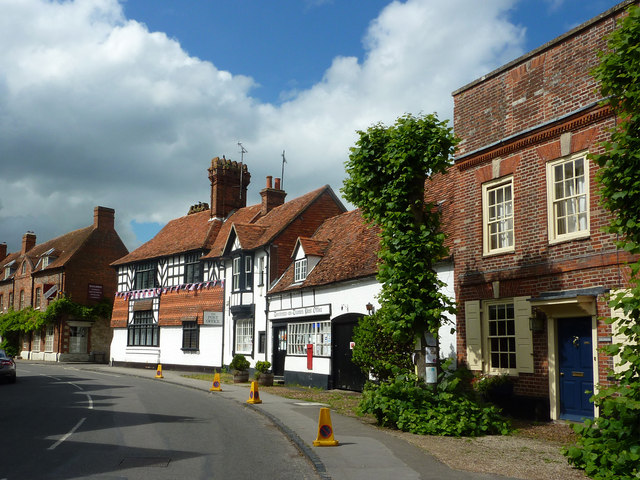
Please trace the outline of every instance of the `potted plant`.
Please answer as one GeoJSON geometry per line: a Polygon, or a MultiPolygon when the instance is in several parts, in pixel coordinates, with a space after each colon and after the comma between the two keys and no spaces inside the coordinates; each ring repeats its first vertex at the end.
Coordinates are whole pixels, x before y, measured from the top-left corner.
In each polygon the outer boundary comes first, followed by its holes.
{"type": "Polygon", "coordinates": [[[247,382],[249,378],[249,371],[250,364],[248,360],[241,354],[236,354],[233,358],[229,366],[232,371],[233,375],[233,379],[234,383],[240,383],[247,382]]]}
{"type": "Polygon", "coordinates": [[[272,386],[274,379],[274,374],[270,371],[271,363],[268,361],[258,361],[255,365],[255,371],[254,376],[259,385],[266,386],[272,386]]]}

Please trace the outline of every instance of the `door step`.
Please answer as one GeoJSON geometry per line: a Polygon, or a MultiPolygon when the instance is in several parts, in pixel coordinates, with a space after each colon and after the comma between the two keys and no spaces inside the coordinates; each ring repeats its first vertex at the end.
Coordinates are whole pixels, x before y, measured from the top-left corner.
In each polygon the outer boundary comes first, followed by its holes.
{"type": "Polygon", "coordinates": [[[285,381],[284,380],[284,376],[274,376],[274,384],[283,385],[284,385],[285,381]]]}

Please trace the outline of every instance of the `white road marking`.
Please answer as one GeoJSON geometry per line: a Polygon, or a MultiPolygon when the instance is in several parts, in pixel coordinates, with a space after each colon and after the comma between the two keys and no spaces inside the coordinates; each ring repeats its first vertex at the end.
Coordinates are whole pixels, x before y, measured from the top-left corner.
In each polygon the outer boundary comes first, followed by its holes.
{"type": "Polygon", "coordinates": [[[88,397],[87,398],[89,403],[88,409],[93,409],[93,401],[91,396],[87,393],[84,394],[88,397]]]}
{"type": "Polygon", "coordinates": [[[46,377],[51,378],[57,381],[60,381],[60,378],[59,378],[52,376],[40,373],[39,375],[41,376],[45,376],[46,377]]]}
{"type": "Polygon", "coordinates": [[[53,450],[56,448],[65,441],[83,424],[86,419],[86,417],[84,417],[66,434],[55,443],[49,447],[48,446],[48,450],[53,450]]]}
{"type": "Polygon", "coordinates": [[[66,382],[69,384],[75,387],[80,390],[82,390],[84,389],[80,386],[72,382],[66,382]]]}

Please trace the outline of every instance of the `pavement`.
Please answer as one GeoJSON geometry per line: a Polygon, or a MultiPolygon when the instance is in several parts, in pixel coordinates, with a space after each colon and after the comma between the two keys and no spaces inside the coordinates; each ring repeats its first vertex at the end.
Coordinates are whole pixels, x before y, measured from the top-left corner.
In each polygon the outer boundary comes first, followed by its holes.
{"type": "Polygon", "coordinates": [[[222,391],[210,392],[211,383],[184,377],[190,373],[163,369],[163,379],[155,379],[156,369],[130,368],[96,364],[68,364],[77,369],[148,378],[155,381],[175,384],[207,392],[252,409],[269,418],[312,463],[319,477],[324,480],[386,480],[390,479],[403,480],[423,479],[454,480],[491,480],[505,479],[509,477],[455,470],[450,468],[425,451],[360,420],[331,412],[330,416],[335,439],[340,443],[336,446],[313,446],[313,441],[318,438],[320,408],[326,405],[295,400],[259,391],[260,404],[249,404],[250,384],[221,384],[222,391]]]}

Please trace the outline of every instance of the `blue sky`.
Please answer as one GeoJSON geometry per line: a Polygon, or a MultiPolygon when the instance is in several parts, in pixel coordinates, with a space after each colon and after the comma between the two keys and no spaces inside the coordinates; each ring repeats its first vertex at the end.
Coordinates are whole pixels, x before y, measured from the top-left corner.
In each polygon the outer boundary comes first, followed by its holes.
{"type": "Polygon", "coordinates": [[[73,1],[27,0],[12,2],[0,0],[0,161],[4,170],[0,180],[0,238],[15,252],[25,231],[35,231],[39,242],[90,224],[95,204],[116,208],[116,229],[131,250],[150,238],[170,219],[185,215],[190,205],[210,199],[206,170],[212,157],[225,155],[239,161],[238,141],[248,150],[244,158],[252,175],[248,202],[257,203],[267,175],[279,176],[283,149],[288,160],[283,185],[290,199],[328,183],[339,194],[349,147],[353,145],[357,131],[378,122],[391,123],[403,113],[437,113],[440,118],[452,118],[452,91],[618,4],[610,0],[409,0],[398,2],[375,0],[233,0],[79,0],[73,1]]]}

